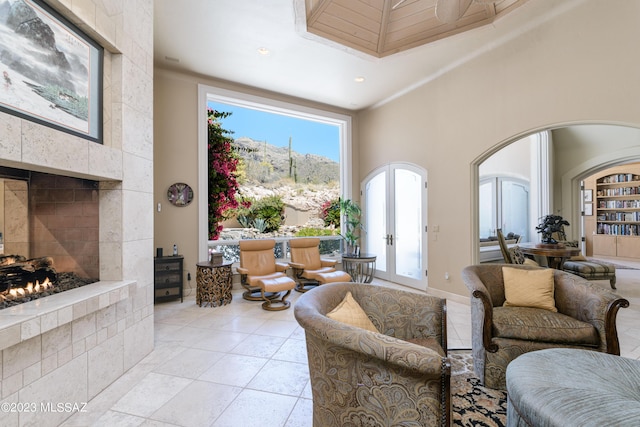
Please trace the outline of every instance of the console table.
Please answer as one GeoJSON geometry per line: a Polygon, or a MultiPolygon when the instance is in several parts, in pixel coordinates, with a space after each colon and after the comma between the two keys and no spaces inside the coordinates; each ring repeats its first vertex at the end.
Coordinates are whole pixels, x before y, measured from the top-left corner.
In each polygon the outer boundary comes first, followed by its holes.
{"type": "Polygon", "coordinates": [[[196,280],[196,303],[200,306],[205,306],[209,305],[215,307],[229,304],[232,300],[231,287],[232,289],[232,269],[231,271],[232,262],[210,263],[212,262],[203,262],[197,263],[196,280]]]}
{"type": "Polygon", "coordinates": [[[376,267],[376,255],[364,253],[359,254],[342,254],[342,260],[343,270],[349,274],[354,282],[361,283],[370,283],[372,282],[376,267]]]}

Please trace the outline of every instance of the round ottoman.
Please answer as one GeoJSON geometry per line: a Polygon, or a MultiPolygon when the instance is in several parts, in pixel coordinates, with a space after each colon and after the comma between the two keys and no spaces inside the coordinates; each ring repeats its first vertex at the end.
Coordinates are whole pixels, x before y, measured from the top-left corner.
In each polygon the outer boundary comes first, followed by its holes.
{"type": "Polygon", "coordinates": [[[591,426],[640,426],[640,361],[595,351],[557,348],[537,351],[524,354],[512,361],[507,367],[506,380],[508,400],[507,415],[507,426],[556,426],[561,427],[578,426],[582,427],[591,426]]]}

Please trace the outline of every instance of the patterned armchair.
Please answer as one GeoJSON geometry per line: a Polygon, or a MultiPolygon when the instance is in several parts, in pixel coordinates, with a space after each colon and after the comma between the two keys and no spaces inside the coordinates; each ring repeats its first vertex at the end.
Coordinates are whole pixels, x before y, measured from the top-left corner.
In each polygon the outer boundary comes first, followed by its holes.
{"type": "Polygon", "coordinates": [[[318,427],[338,427],[348,425],[385,425],[448,426],[450,421],[450,364],[446,356],[446,300],[435,297],[372,285],[351,283],[335,283],[324,285],[302,295],[294,305],[295,318],[305,330],[313,401],[313,426],[318,427]],[[329,318],[325,315],[339,305],[349,291],[380,333],[358,328],[329,318]]]}
{"type": "MultiPolygon", "coordinates": [[[[558,270],[553,271],[554,300],[557,313],[539,308],[503,306],[506,299],[502,268],[505,264],[485,264],[465,267],[462,272],[462,277],[471,294],[472,342],[474,369],[484,385],[496,389],[505,389],[506,369],[509,363],[521,354],[542,349],[560,347],[587,349],[619,355],[620,351],[615,319],[619,308],[630,306],[628,301],[577,276],[558,270]]],[[[541,269],[537,267],[516,265],[507,266],[519,269],[541,269]]]]}

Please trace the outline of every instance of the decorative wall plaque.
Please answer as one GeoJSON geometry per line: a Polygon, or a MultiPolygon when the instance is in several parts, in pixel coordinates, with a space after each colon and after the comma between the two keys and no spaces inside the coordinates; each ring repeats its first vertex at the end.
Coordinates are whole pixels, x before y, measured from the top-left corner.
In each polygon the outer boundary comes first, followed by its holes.
{"type": "Polygon", "coordinates": [[[170,186],[167,193],[168,200],[174,205],[179,207],[183,207],[189,205],[193,199],[193,192],[192,188],[188,185],[184,183],[175,183],[170,186]]]}

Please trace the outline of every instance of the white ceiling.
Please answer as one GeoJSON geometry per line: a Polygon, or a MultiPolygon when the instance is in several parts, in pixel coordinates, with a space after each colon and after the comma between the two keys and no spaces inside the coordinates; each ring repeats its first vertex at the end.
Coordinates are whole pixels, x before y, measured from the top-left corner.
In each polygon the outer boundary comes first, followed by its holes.
{"type": "Polygon", "coordinates": [[[305,32],[304,0],[155,0],[155,62],[158,67],[190,72],[351,110],[359,110],[384,102],[428,81],[472,58],[529,30],[560,13],[564,13],[583,0],[530,0],[517,9],[498,19],[494,23],[383,58],[377,58],[305,32]],[[269,55],[260,55],[257,50],[262,47],[269,48],[269,55]],[[359,84],[353,80],[360,76],[366,79],[359,84]]]}

